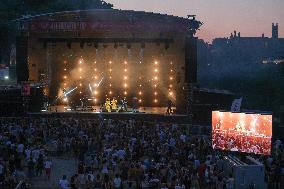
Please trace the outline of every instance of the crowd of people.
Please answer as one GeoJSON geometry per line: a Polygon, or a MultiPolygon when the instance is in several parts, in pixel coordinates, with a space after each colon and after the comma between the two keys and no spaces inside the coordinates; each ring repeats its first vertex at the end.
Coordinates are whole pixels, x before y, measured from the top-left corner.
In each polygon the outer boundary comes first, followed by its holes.
{"type": "MultiPolygon", "coordinates": [[[[225,160],[223,158],[225,152],[212,150],[210,136],[203,136],[191,135],[187,127],[170,123],[147,122],[131,120],[117,120],[70,118],[23,118],[15,119],[1,118],[0,123],[0,188],[7,189],[14,189],[19,182],[24,179],[30,181],[35,177],[44,177],[48,180],[52,175],[52,157],[59,156],[73,155],[77,169],[69,179],[67,175],[62,175],[62,178],[58,178],[58,188],[63,189],[83,189],[104,188],[108,189],[135,188],[190,189],[206,188],[211,189],[234,189],[234,182],[233,175],[224,173],[225,160]]],[[[283,145],[280,140],[276,140],[272,156],[256,156],[260,162],[265,163],[267,182],[271,188],[283,188],[284,170],[284,156],[283,145]]]]}

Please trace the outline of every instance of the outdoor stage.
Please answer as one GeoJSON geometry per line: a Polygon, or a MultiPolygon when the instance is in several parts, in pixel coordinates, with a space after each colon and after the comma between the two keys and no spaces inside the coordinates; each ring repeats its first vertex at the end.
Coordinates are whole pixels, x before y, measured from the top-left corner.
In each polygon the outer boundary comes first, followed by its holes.
{"type": "Polygon", "coordinates": [[[166,107],[144,107],[139,109],[139,112],[134,112],[136,113],[131,112],[131,108],[128,112],[99,112],[99,107],[93,107],[94,111],[76,111],[66,110],[70,108],[68,107],[62,106],[58,106],[54,107],[54,106],[49,109],[49,111],[43,111],[40,113],[29,113],[30,116],[35,117],[45,117],[76,118],[97,119],[99,118],[119,120],[134,119],[137,121],[153,122],[157,121],[158,122],[168,122],[180,124],[188,124],[189,122],[188,117],[187,115],[177,114],[167,115],[165,114],[166,110],[166,107]]]}

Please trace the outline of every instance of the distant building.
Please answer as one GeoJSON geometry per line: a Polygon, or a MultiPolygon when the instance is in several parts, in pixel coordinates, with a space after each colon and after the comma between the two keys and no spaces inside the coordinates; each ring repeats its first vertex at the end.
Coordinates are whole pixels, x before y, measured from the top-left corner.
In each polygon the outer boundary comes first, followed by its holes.
{"type": "MultiPolygon", "coordinates": [[[[218,38],[214,39],[210,50],[213,57],[222,58],[227,58],[239,61],[262,62],[266,60],[282,59],[284,56],[284,38],[278,38],[278,23],[272,25],[272,38],[265,37],[263,33],[261,37],[241,37],[241,34],[235,31],[231,34],[229,38],[218,38]]],[[[267,61],[270,62],[275,62],[273,61],[267,61]]]]}

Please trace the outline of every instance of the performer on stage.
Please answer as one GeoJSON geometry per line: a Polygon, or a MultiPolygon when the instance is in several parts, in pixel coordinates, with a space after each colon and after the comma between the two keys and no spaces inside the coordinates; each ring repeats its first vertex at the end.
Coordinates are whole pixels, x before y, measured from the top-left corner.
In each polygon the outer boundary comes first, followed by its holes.
{"type": "Polygon", "coordinates": [[[167,109],[166,114],[170,115],[171,113],[172,115],[172,102],[169,98],[167,105],[168,106],[167,109]]]}
{"type": "Polygon", "coordinates": [[[113,98],[111,102],[111,107],[112,111],[117,111],[117,102],[116,98],[113,98]]]}
{"type": "Polygon", "coordinates": [[[111,112],[111,102],[109,98],[107,98],[105,103],[105,107],[107,111],[107,112],[111,112]]]}
{"type": "Polygon", "coordinates": [[[138,112],[137,106],[138,102],[138,98],[137,97],[133,97],[133,105],[132,103],[133,107],[132,105],[132,111],[133,113],[138,112]]]}
{"type": "Polygon", "coordinates": [[[122,105],[122,109],[126,112],[128,111],[127,108],[127,101],[125,96],[124,99],[121,100],[122,105]]]}

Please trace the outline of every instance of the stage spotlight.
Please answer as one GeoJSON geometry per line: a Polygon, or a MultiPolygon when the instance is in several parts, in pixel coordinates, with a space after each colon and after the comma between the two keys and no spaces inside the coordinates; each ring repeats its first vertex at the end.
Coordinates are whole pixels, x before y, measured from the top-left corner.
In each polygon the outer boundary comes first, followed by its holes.
{"type": "Polygon", "coordinates": [[[127,61],[124,61],[124,64],[127,64],[127,61]]]}
{"type": "Polygon", "coordinates": [[[156,76],[155,75],[154,80],[158,80],[158,77],[156,76]]]}
{"type": "Polygon", "coordinates": [[[64,98],[63,101],[66,102],[68,101],[68,98],[64,98]]]}
{"type": "Polygon", "coordinates": [[[173,80],[173,77],[170,77],[170,80],[173,80]]]}
{"type": "Polygon", "coordinates": [[[125,89],[127,86],[126,82],[124,85],[125,89]]]}
{"type": "Polygon", "coordinates": [[[158,61],[155,61],[154,64],[157,65],[158,63],[158,61]]]}
{"type": "Polygon", "coordinates": [[[158,69],[155,69],[154,72],[158,72],[158,69]]]}
{"type": "Polygon", "coordinates": [[[82,60],[81,61],[80,59],[79,64],[82,64],[82,60]]]}
{"type": "Polygon", "coordinates": [[[112,61],[109,61],[109,64],[112,64],[112,61]]]}
{"type": "Polygon", "coordinates": [[[142,101],[143,100],[139,99],[139,103],[142,103],[142,101]]]}
{"type": "Polygon", "coordinates": [[[173,94],[172,90],[171,92],[170,90],[169,95],[172,96],[173,94]]]}
{"type": "Polygon", "coordinates": [[[67,76],[64,76],[64,79],[67,79],[67,76]]]}
{"type": "Polygon", "coordinates": [[[153,100],[155,101],[153,102],[158,103],[158,100],[156,99],[153,100]]]}
{"type": "Polygon", "coordinates": [[[110,96],[112,93],[112,91],[109,91],[110,96]]]}
{"type": "Polygon", "coordinates": [[[127,80],[128,79],[127,76],[124,76],[124,80],[127,80]]]}
{"type": "Polygon", "coordinates": [[[124,95],[127,95],[127,91],[124,91],[124,95]]]}
{"type": "Polygon", "coordinates": [[[124,69],[124,72],[127,72],[127,69],[124,69]]]}
{"type": "Polygon", "coordinates": [[[158,95],[158,93],[156,92],[154,92],[154,95],[158,95]]]}
{"type": "Polygon", "coordinates": [[[142,95],[142,93],[143,92],[139,91],[139,95],[142,95]]]}

